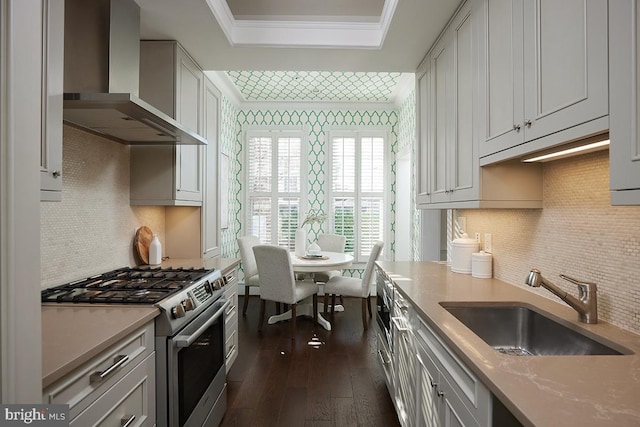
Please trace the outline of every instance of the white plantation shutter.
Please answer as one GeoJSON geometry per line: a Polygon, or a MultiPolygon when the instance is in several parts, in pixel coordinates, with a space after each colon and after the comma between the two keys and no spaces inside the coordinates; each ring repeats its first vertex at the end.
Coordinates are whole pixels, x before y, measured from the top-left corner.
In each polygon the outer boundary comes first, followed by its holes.
{"type": "Polygon", "coordinates": [[[300,132],[266,130],[253,132],[247,136],[247,227],[246,234],[255,234],[264,243],[275,244],[293,249],[295,241],[295,230],[297,230],[303,196],[303,141],[300,132]]]}
{"type": "Polygon", "coordinates": [[[385,137],[363,132],[341,132],[341,135],[331,135],[330,140],[330,178],[330,209],[333,229],[334,233],[345,235],[347,239],[345,251],[354,254],[356,262],[366,262],[376,241],[383,240],[385,223],[385,190],[384,186],[385,166],[385,137]]]}
{"type": "Polygon", "coordinates": [[[333,165],[332,174],[332,190],[335,192],[354,192],[356,181],[356,143],[355,138],[334,138],[332,146],[333,165]]]}

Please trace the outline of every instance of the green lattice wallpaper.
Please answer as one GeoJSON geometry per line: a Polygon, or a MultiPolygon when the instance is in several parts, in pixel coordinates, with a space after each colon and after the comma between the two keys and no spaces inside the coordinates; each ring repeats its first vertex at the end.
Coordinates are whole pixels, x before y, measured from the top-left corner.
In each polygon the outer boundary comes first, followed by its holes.
{"type": "MultiPolygon", "coordinates": [[[[308,178],[308,196],[309,208],[326,212],[326,204],[324,187],[326,154],[325,149],[325,129],[330,126],[387,126],[391,129],[390,138],[392,157],[392,197],[391,242],[395,240],[395,188],[396,170],[395,155],[404,147],[414,145],[415,133],[415,118],[414,97],[412,92],[398,109],[370,110],[325,110],[321,109],[299,110],[275,109],[244,109],[236,107],[224,96],[222,101],[221,150],[230,157],[230,190],[231,194],[229,206],[230,224],[229,229],[222,231],[222,256],[238,257],[236,238],[244,233],[242,226],[242,213],[243,195],[242,190],[243,168],[243,142],[241,136],[241,130],[244,125],[285,126],[303,126],[309,129],[308,178]]],[[[413,251],[417,260],[419,245],[419,217],[417,214],[411,240],[415,246],[413,251]]],[[[320,232],[324,231],[320,225],[314,224],[309,231],[312,238],[320,232]]],[[[361,270],[350,272],[354,275],[360,275],[361,270]]],[[[391,244],[388,248],[393,254],[395,248],[391,244]]],[[[416,184],[412,180],[412,187],[416,184]]],[[[412,206],[416,205],[412,199],[412,206]]]]}
{"type": "Polygon", "coordinates": [[[240,92],[246,101],[278,101],[293,102],[316,101],[345,102],[389,102],[402,73],[331,72],[313,71],[227,71],[226,74],[240,92]]]}

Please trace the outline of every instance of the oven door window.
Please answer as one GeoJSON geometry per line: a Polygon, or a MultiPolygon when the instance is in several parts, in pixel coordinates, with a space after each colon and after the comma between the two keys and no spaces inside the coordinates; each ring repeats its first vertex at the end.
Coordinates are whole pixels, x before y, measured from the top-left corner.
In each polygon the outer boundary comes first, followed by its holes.
{"type": "Polygon", "coordinates": [[[224,369],[224,316],[220,318],[210,326],[188,347],[182,348],[178,353],[178,383],[179,405],[179,426],[184,425],[220,369],[224,369]]]}

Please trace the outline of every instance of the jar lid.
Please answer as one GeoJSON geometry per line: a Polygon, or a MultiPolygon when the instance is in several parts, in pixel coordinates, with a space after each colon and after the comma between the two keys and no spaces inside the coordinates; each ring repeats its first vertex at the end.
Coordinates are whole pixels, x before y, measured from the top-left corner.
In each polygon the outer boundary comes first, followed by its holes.
{"type": "Polygon", "coordinates": [[[458,246],[463,246],[476,247],[478,246],[478,242],[474,239],[470,238],[467,234],[468,233],[463,233],[460,237],[453,240],[451,244],[458,246]]]}

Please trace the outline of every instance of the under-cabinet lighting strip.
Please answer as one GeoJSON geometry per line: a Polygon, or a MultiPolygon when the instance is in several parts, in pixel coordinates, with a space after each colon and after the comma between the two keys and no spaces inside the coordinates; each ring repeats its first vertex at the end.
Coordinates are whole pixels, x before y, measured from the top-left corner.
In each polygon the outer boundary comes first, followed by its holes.
{"type": "Polygon", "coordinates": [[[530,158],[526,158],[521,161],[526,162],[530,162],[543,161],[553,159],[558,157],[565,156],[573,154],[606,146],[610,145],[610,140],[604,140],[576,147],[574,147],[559,151],[538,156],[530,158]]]}

